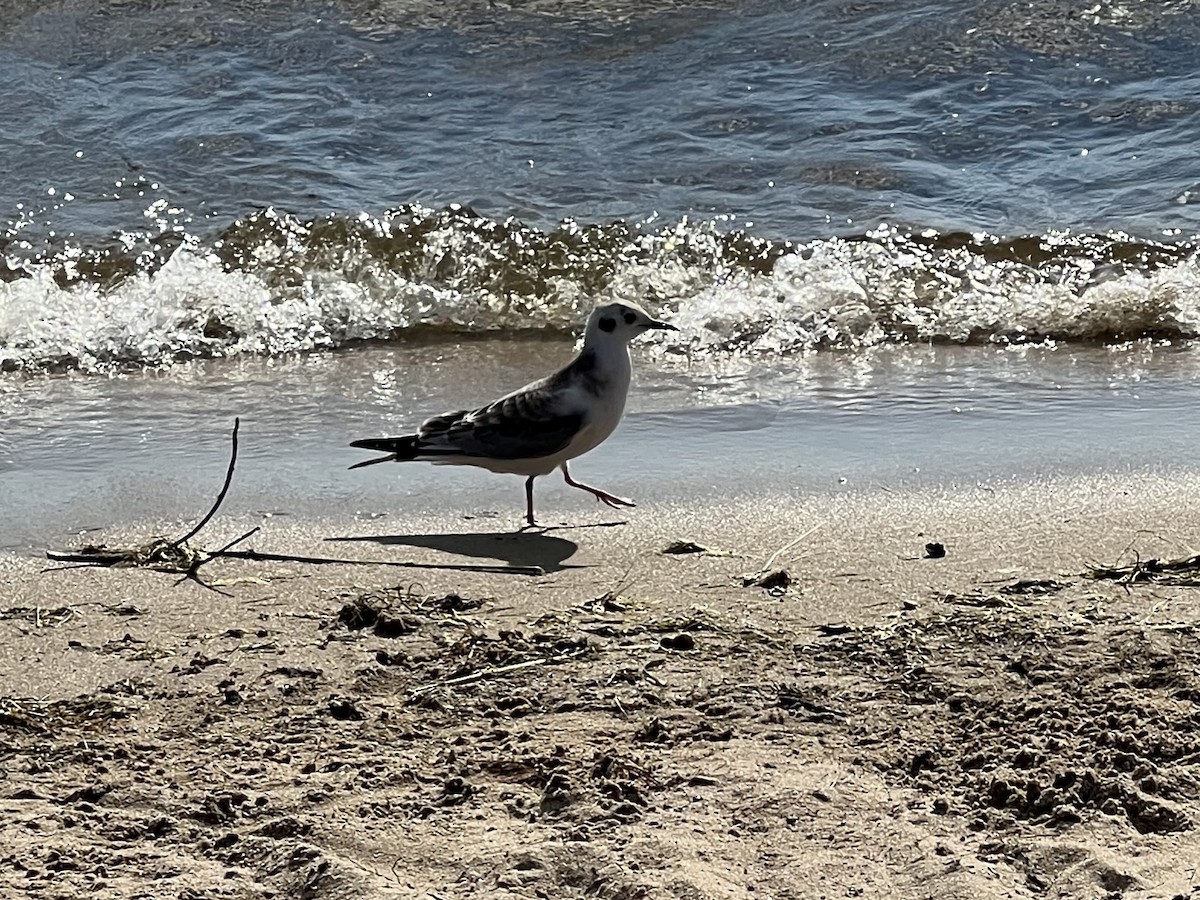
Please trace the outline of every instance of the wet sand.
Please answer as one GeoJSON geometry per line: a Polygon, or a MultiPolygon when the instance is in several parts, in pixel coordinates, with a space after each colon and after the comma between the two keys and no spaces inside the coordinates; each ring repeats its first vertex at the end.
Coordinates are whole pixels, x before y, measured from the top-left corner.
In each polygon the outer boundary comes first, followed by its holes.
{"type": "MultiPolygon", "coordinates": [[[[1114,475],[1027,482],[999,490],[936,490],[645,502],[621,524],[512,535],[506,517],[285,519],[218,516],[196,541],[211,549],[260,524],[250,544],[260,552],[439,565],[540,566],[543,576],[433,568],[216,560],[199,570],[215,592],[165,573],[130,569],[45,571],[44,559],[0,557],[0,895],[28,897],[843,897],[1200,897],[1200,651],[1195,587],[1087,580],[1086,566],[1193,553],[1200,478],[1114,475]],[[927,543],[942,543],[945,558],[927,558],[927,543]]],[[[118,544],[185,530],[178,523],[148,522],[86,537],[118,544]]],[[[595,509],[576,523],[613,521],[595,509]]]]}

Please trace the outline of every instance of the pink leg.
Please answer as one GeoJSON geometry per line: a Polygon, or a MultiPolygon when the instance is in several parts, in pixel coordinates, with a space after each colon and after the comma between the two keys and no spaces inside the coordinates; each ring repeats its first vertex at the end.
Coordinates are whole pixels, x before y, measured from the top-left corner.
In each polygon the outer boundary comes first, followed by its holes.
{"type": "Polygon", "coordinates": [[[613,508],[624,507],[634,507],[637,505],[632,501],[618,497],[601,490],[576,481],[570,475],[567,463],[565,461],[561,466],[565,482],[569,485],[589,492],[599,501],[613,508]]]}

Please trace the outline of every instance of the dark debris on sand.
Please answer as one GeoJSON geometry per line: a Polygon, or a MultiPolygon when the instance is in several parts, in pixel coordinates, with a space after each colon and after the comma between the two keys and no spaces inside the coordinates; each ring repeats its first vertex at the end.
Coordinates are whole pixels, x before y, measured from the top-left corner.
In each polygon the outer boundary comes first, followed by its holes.
{"type": "MultiPolygon", "coordinates": [[[[1022,827],[1064,832],[1097,817],[1135,833],[1166,835],[1192,828],[1200,799],[1200,645],[1192,626],[1152,627],[1084,601],[1062,604],[1057,583],[1028,581],[1015,588],[934,600],[874,626],[841,626],[807,634],[748,623],[743,612],[684,609],[611,594],[505,628],[497,625],[486,600],[395,590],[344,594],[329,601],[326,615],[308,620],[308,652],[328,661],[317,667],[272,644],[268,632],[227,631],[221,653],[187,645],[166,679],[123,682],[89,696],[55,704],[0,699],[0,788],[19,811],[14,827],[41,827],[37,857],[0,852],[4,887],[31,896],[124,890],[151,877],[182,897],[198,871],[218,871],[228,892],[200,891],[196,896],[333,898],[376,895],[380,884],[345,859],[346,833],[394,845],[397,827],[451,836],[483,816],[496,816],[540,847],[463,888],[559,896],[654,896],[634,872],[607,869],[601,843],[628,841],[631,825],[652,831],[672,812],[686,816],[699,791],[719,796],[734,829],[798,829],[803,816],[775,814],[728,775],[727,746],[814,747],[877,773],[935,816],[958,818],[996,862],[1050,880],[1022,857],[1022,827]]],[[[408,840],[397,850],[396,871],[430,866],[429,848],[408,840]]],[[[821,789],[808,802],[837,805],[837,791],[821,789]]]]}
{"type": "MultiPolygon", "coordinates": [[[[827,707],[851,725],[842,739],[862,748],[863,757],[895,779],[932,797],[935,808],[967,815],[977,830],[1008,826],[1021,819],[1052,827],[1066,827],[1097,814],[1124,821],[1141,833],[1166,833],[1193,828],[1192,808],[1200,798],[1200,645],[1192,626],[1156,628],[1092,609],[1065,616],[1013,603],[1014,596],[1044,593],[1048,583],[1036,589],[1009,591],[1001,603],[978,596],[928,615],[906,617],[883,629],[857,630],[805,651],[805,668],[812,668],[811,692],[826,684],[827,707]],[[837,673],[833,678],[818,675],[821,670],[837,673]],[[848,680],[846,665],[858,670],[848,680]]],[[[796,698],[781,696],[781,704],[795,706],[796,698]]]]}

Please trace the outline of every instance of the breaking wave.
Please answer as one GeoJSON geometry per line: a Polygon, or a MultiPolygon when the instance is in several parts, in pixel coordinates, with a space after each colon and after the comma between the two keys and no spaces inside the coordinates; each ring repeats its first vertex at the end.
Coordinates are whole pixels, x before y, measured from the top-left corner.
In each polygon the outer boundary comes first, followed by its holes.
{"type": "Polygon", "coordinates": [[[1083,235],[1056,233],[1007,239],[983,234],[910,232],[884,226],[866,234],[797,243],[759,238],[738,230],[733,220],[584,224],[568,221],[553,230],[537,230],[512,219],[497,222],[458,205],[436,210],[413,205],[378,215],[335,216],[305,221],[268,209],[248,215],[214,236],[201,238],[176,228],[157,235],[121,235],[106,246],[57,246],[35,252],[11,236],[0,243],[0,371],[68,370],[101,373],[199,358],[334,350],[366,342],[512,334],[529,331],[571,334],[593,303],[616,297],[635,299],[676,322],[682,332],[658,337],[658,352],[688,355],[784,355],[903,342],[993,344],[1057,341],[1115,342],[1147,337],[1187,340],[1200,335],[1200,274],[1192,241],[1152,242],[1125,234],[1083,235]]]}

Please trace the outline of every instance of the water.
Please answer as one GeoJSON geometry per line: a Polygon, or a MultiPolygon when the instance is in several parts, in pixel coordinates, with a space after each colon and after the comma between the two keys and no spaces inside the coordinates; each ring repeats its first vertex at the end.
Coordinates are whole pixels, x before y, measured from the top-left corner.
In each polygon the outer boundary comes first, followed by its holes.
{"type": "MultiPolygon", "coordinates": [[[[0,27],[6,118],[0,185],[0,546],[20,546],[115,507],[158,515],[211,494],[211,482],[192,470],[198,453],[222,458],[231,414],[247,417],[247,504],[368,508],[374,491],[396,491],[394,471],[347,482],[345,438],[406,426],[425,413],[487,399],[570,355],[570,335],[594,302],[616,296],[638,298],[683,329],[647,344],[633,414],[618,440],[594,453],[596,468],[643,471],[649,491],[666,491],[651,462],[673,434],[692,435],[698,491],[714,458],[761,486],[784,470],[797,488],[997,477],[1093,467],[1187,466],[1200,304],[1198,275],[1200,15],[1188,2],[975,2],[558,2],[124,3],[65,2],[8,9],[0,27]]],[[[401,490],[469,507],[475,490],[501,505],[509,480],[413,468],[401,490]]]]}
{"type": "MultiPolygon", "coordinates": [[[[748,495],[779,503],[848,491],[972,487],[1095,473],[1194,470],[1200,367],[1193,352],[1166,351],[1144,343],[1114,349],[1019,347],[984,354],[974,347],[886,347],[850,354],[828,352],[765,363],[729,362],[720,369],[657,364],[652,353],[639,353],[636,391],[619,434],[573,466],[575,476],[639,499],[638,515],[652,515],[655,504],[748,495]]],[[[420,465],[377,466],[350,473],[346,467],[371,455],[347,447],[351,438],[401,432],[429,411],[488,399],[497,387],[511,387],[572,354],[571,342],[524,338],[391,346],[299,357],[209,361],[115,377],[39,376],[0,398],[0,407],[18,440],[0,439],[0,508],[14,513],[0,518],[0,548],[22,550],[69,545],[89,529],[152,520],[196,519],[212,503],[226,470],[233,416],[241,418],[237,475],[224,509],[242,515],[389,517],[486,516],[515,527],[524,508],[521,478],[420,465]]],[[[600,514],[592,500],[551,476],[538,481],[538,503],[549,519],[591,521],[600,514]]]]}

